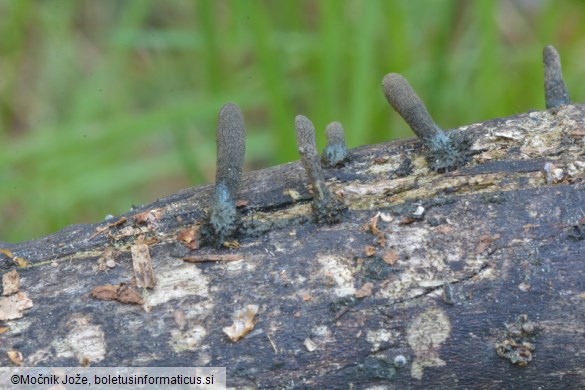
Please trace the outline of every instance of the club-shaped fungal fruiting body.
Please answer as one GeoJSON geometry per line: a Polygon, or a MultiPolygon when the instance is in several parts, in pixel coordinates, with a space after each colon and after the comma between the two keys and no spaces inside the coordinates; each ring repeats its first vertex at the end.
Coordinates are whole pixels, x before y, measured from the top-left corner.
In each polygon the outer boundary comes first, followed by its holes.
{"type": "Polygon", "coordinates": [[[347,207],[330,192],[325,183],[323,170],[319,162],[319,156],[317,150],[315,136],[315,129],[311,121],[304,116],[298,115],[295,119],[295,125],[297,137],[298,150],[305,170],[312,188],[314,199],[313,197],[312,209],[317,223],[327,223],[332,224],[340,221],[342,211],[347,207]]]}
{"type": "Polygon", "coordinates": [[[570,104],[571,102],[564,82],[562,76],[562,71],[560,57],[557,51],[552,45],[548,45],[543,50],[544,76],[544,84],[546,108],[549,109],[558,107],[563,104],[570,104]]]}
{"type": "Polygon", "coordinates": [[[427,149],[426,159],[431,169],[437,172],[445,172],[452,171],[464,165],[471,160],[472,155],[471,146],[474,140],[466,133],[445,132],[435,124],[422,101],[416,94],[405,78],[395,73],[390,73],[384,77],[382,85],[387,100],[394,109],[400,114],[427,149]]]}
{"type": "Polygon", "coordinates": [[[238,227],[238,215],[236,209],[236,199],[241,179],[245,152],[245,131],[243,115],[238,106],[232,103],[227,103],[220,109],[217,128],[217,160],[215,190],[211,198],[210,210],[206,219],[200,229],[200,236],[203,242],[216,246],[220,246],[235,233],[238,227]]]}
{"type": "Polygon", "coordinates": [[[348,153],[345,141],[344,130],[340,122],[335,121],[326,126],[327,145],[324,150],[322,156],[322,163],[324,167],[331,168],[343,165],[348,158],[348,153]]]}

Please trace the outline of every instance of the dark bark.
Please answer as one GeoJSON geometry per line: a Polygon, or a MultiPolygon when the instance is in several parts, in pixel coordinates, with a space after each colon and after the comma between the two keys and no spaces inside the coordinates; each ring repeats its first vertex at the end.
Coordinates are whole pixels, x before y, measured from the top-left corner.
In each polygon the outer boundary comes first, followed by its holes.
{"type": "MultiPolygon", "coordinates": [[[[475,136],[473,163],[454,172],[439,174],[429,171],[419,142],[412,139],[351,149],[347,166],[326,171],[329,189],[343,197],[349,208],[337,225],[315,225],[311,213],[311,198],[302,166],[297,162],[246,174],[238,196],[248,203],[239,209],[244,223],[236,238],[239,249],[200,248],[190,251],[176,238],[180,232],[202,221],[213,187],[190,188],[124,215],[126,222],[77,225],[38,240],[1,246],[12,251],[12,258],[0,254],[5,272],[14,267],[14,256],[29,262],[29,268],[16,268],[21,278],[20,288],[34,303],[20,318],[3,323],[10,329],[1,336],[3,349],[22,352],[25,366],[75,366],[87,362],[94,366],[227,366],[228,385],[257,388],[365,388],[377,385],[403,389],[414,388],[452,389],[553,388],[577,389],[585,387],[585,256],[584,171],[585,106],[569,105],[554,110],[534,112],[459,128],[475,136]],[[147,291],[134,286],[131,247],[141,242],[148,245],[157,285],[147,291]],[[126,283],[143,294],[144,305],[98,300],[90,294],[96,286],[126,283]],[[232,313],[248,305],[259,305],[253,330],[235,343],[221,330],[232,324],[232,313]],[[103,265],[106,252],[119,264],[112,268],[103,265]],[[190,257],[209,261],[190,263],[183,260],[190,257]],[[148,220],[143,212],[156,209],[148,220]]],[[[0,355],[1,365],[11,365],[5,353],[0,355]]]]}

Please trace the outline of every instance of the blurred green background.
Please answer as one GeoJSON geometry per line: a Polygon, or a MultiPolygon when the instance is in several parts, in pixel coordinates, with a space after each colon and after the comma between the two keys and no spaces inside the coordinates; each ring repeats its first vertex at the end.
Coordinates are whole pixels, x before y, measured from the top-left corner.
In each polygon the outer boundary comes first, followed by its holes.
{"type": "Polygon", "coordinates": [[[278,1],[214,0],[121,1],[117,0],[0,0],[0,240],[14,242],[49,234],[69,224],[101,221],[105,215],[127,212],[132,204],[145,204],[189,186],[213,182],[215,167],[215,127],[218,108],[226,101],[237,102],[244,111],[248,131],[246,165],[248,171],[298,159],[293,124],[294,116],[301,113],[312,119],[318,131],[318,147],[324,147],[324,127],[332,120],[343,122],[349,147],[412,136],[405,123],[387,105],[379,84],[387,72],[400,72],[412,83],[440,127],[449,128],[544,107],[541,49],[552,42],[561,54],[565,79],[572,99],[585,102],[585,6],[583,1],[529,0],[399,0],[387,1],[365,0],[278,1]]]}

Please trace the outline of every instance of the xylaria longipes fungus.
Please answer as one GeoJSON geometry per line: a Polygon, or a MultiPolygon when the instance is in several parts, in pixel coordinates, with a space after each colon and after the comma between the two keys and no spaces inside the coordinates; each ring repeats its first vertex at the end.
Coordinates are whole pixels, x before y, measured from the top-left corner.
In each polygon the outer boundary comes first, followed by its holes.
{"type": "Polygon", "coordinates": [[[340,122],[335,121],[326,126],[327,145],[324,149],[321,160],[324,167],[329,168],[337,167],[343,165],[348,158],[348,151],[345,142],[344,130],[340,122]]]}
{"type": "Polygon", "coordinates": [[[562,71],[560,57],[557,51],[552,45],[548,45],[543,50],[544,76],[544,84],[546,108],[549,109],[558,107],[563,104],[570,104],[571,102],[564,82],[562,76],[562,71]]]}
{"type": "Polygon", "coordinates": [[[200,233],[202,241],[215,246],[220,246],[235,233],[238,227],[238,214],[236,208],[237,195],[241,179],[245,152],[245,129],[243,115],[237,104],[227,103],[220,110],[218,120],[216,140],[217,144],[217,160],[215,190],[211,198],[211,203],[207,218],[201,226],[200,233]]]}
{"type": "Polygon", "coordinates": [[[435,124],[423,103],[405,78],[395,73],[390,73],[384,77],[382,85],[387,100],[390,104],[403,118],[408,124],[416,135],[423,143],[427,149],[426,158],[430,168],[437,172],[446,172],[455,170],[470,161],[472,156],[471,146],[473,142],[472,138],[466,133],[445,132],[435,124]]]}
{"type": "Polygon", "coordinates": [[[304,116],[298,115],[295,119],[295,125],[297,137],[297,144],[302,163],[306,172],[313,191],[313,198],[312,209],[317,223],[327,223],[332,224],[340,221],[342,211],[347,207],[334,196],[327,187],[325,183],[323,170],[320,164],[316,143],[315,134],[315,129],[311,121],[304,116]]]}

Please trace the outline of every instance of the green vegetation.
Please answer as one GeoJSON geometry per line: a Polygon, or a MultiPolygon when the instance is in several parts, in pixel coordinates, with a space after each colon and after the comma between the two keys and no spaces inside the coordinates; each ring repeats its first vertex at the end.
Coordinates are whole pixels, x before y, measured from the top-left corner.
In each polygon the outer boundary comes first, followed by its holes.
{"type": "Polygon", "coordinates": [[[580,61],[585,57],[585,6],[582,1],[526,0],[505,1],[407,0],[381,1],[326,0],[316,1],[207,0],[133,1],[0,0],[0,241],[20,241],[49,233],[72,223],[95,222],[107,215],[124,213],[133,204],[144,204],[192,185],[214,182],[215,128],[219,107],[228,100],[239,104],[244,112],[248,133],[246,162],[248,171],[297,159],[294,122],[296,114],[306,114],[317,127],[319,148],[325,145],[324,128],[334,119],[344,124],[348,147],[412,136],[402,119],[387,104],[379,84],[387,72],[403,73],[424,101],[439,127],[448,128],[544,107],[541,49],[551,42],[560,52],[569,93],[575,101],[585,101],[585,68],[580,61]]]}

